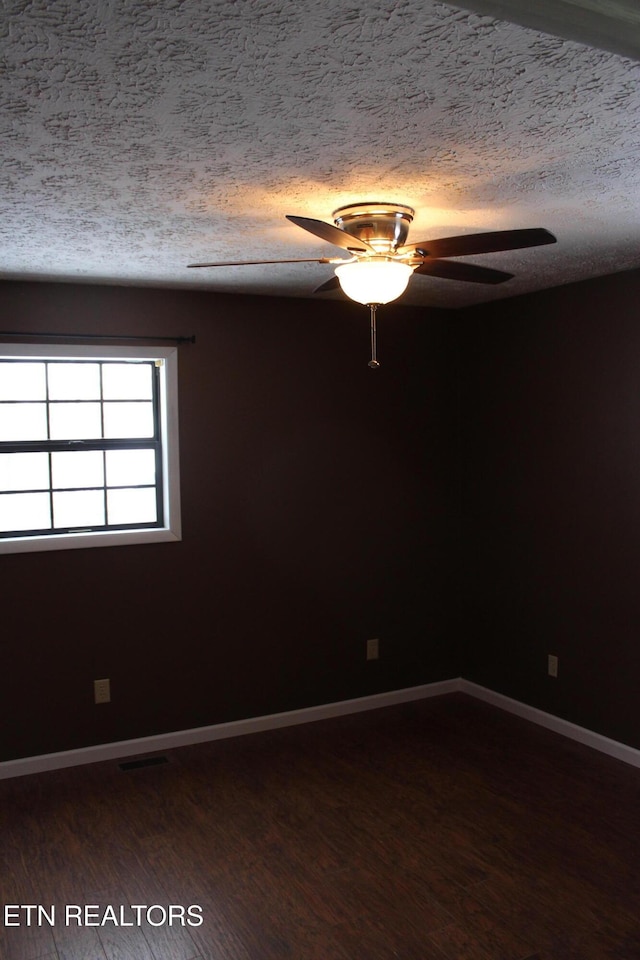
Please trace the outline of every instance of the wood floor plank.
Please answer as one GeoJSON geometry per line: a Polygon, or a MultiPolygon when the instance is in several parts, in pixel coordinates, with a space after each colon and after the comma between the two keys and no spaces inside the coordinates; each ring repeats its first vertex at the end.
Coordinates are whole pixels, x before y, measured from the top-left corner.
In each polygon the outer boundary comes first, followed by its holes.
{"type": "Polygon", "coordinates": [[[436,945],[450,960],[493,960],[497,956],[503,960],[519,960],[532,954],[535,948],[535,939],[528,943],[514,927],[500,921],[498,917],[475,897],[465,894],[460,898],[459,911],[459,919],[454,923],[434,931],[429,936],[430,942],[436,945]]]}
{"type": "Polygon", "coordinates": [[[74,927],[70,928],[60,923],[54,930],[54,938],[57,949],[58,960],[99,960],[106,960],[106,956],[102,947],[97,931],[93,928],[80,928],[74,927]]]}
{"type": "Polygon", "coordinates": [[[122,846],[111,862],[112,868],[110,873],[105,873],[96,901],[99,905],[101,916],[107,919],[100,928],[100,939],[104,943],[118,937],[118,929],[133,931],[131,926],[126,927],[116,925],[129,924],[143,935],[153,955],[160,960],[168,956],[173,960],[191,960],[197,951],[189,932],[187,907],[174,899],[175,892],[170,882],[159,877],[156,871],[146,861],[142,852],[130,846],[122,846]],[[142,909],[134,910],[131,905],[146,906],[151,910],[142,909]]]}
{"type": "Polygon", "coordinates": [[[55,944],[52,937],[44,938],[21,929],[20,931],[3,932],[0,936],[0,956],[5,960],[50,960],[54,958],[58,960],[55,944]]]}
{"type": "Polygon", "coordinates": [[[24,911],[13,909],[9,912],[11,925],[4,925],[4,912],[6,904],[16,908],[23,904],[43,904],[35,890],[13,884],[11,874],[3,872],[0,876],[1,905],[2,915],[0,921],[0,957],[4,960],[40,960],[40,958],[52,956],[57,960],[56,947],[51,926],[46,922],[39,926],[33,913],[33,925],[27,925],[27,917],[24,911]],[[13,926],[18,921],[21,926],[13,926]]]}
{"type": "Polygon", "coordinates": [[[138,928],[116,928],[106,927],[100,929],[99,936],[105,954],[108,960],[157,960],[152,951],[142,930],[138,928]]]}
{"type": "Polygon", "coordinates": [[[414,929],[406,930],[400,924],[390,923],[381,919],[370,921],[357,920],[339,925],[333,932],[346,956],[352,960],[356,958],[366,958],[366,960],[432,960],[449,960],[448,956],[443,953],[431,942],[415,935],[414,929]]]}

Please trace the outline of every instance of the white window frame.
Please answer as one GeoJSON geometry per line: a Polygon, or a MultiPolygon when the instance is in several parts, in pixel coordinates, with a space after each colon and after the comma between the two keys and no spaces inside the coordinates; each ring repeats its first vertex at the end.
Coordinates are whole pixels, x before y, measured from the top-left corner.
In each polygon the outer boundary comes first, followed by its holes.
{"type": "Polygon", "coordinates": [[[29,360],[66,359],[108,360],[119,359],[161,361],[160,392],[160,420],[162,441],[164,526],[160,527],[110,531],[93,531],[85,533],[54,533],[0,539],[0,554],[16,553],[177,541],[181,540],[178,417],[178,347],[153,347],[78,345],[47,345],[41,344],[0,344],[0,359],[24,358],[29,360]]]}

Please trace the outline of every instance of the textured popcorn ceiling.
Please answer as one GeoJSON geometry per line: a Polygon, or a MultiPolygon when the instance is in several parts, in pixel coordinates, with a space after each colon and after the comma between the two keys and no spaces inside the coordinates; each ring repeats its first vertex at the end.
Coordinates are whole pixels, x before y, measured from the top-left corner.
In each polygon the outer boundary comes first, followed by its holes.
{"type": "Polygon", "coordinates": [[[201,287],[229,291],[306,296],[331,275],[331,266],[309,264],[187,270],[186,263],[211,260],[332,256],[340,252],[284,220],[287,213],[329,220],[336,206],[363,200],[390,200],[414,206],[417,214],[408,239],[418,240],[489,229],[545,227],[557,235],[558,245],[471,258],[467,261],[515,272],[517,278],[497,288],[414,276],[404,302],[441,306],[460,306],[640,266],[640,63],[615,54],[430,0],[136,0],[3,0],[0,27],[5,74],[0,85],[0,277],[201,287]]]}

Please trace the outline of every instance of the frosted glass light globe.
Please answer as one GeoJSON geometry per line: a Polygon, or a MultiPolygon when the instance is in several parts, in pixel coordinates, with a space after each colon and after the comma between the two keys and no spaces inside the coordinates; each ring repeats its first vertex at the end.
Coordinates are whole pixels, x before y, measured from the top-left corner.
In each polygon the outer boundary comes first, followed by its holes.
{"type": "Polygon", "coordinates": [[[413,270],[411,266],[397,261],[369,258],[335,267],[335,273],[345,294],[351,299],[364,305],[388,303],[400,297],[406,289],[413,270]]]}

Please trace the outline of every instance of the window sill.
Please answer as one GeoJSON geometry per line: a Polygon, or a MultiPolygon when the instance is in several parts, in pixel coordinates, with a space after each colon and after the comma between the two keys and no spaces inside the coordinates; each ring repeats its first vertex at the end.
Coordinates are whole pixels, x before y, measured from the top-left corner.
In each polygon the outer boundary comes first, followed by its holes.
{"type": "Polygon", "coordinates": [[[169,528],[148,528],[150,529],[89,532],[84,533],[55,534],[48,536],[0,539],[0,554],[11,554],[70,549],[103,547],[175,541],[181,541],[180,532],[169,528]]]}

